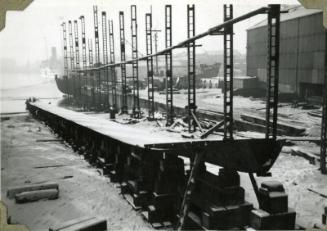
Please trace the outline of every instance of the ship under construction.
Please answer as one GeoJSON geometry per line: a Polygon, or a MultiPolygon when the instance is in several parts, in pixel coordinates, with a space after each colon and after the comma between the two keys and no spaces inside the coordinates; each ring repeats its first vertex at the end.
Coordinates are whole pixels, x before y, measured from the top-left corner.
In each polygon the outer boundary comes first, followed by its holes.
{"type": "MultiPolygon", "coordinates": [[[[165,49],[158,51],[153,48],[153,37],[157,31],[153,28],[153,13],[145,13],[145,38],[146,55],[139,55],[137,5],[130,5],[130,30],[131,49],[127,50],[125,32],[127,28],[123,10],[118,12],[119,28],[113,28],[113,19],[108,19],[105,11],[99,12],[96,5],[93,9],[93,34],[86,34],[86,19],[83,15],[78,19],[62,23],[62,31],[64,62],[64,74],[56,77],[57,86],[65,95],[66,104],[82,110],[109,113],[106,118],[95,120],[87,114],[69,109],[62,108],[33,99],[27,101],[27,107],[31,114],[45,123],[91,163],[102,168],[111,181],[119,185],[122,194],[135,210],[140,210],[145,219],[155,228],[175,228],[180,230],[197,229],[268,229],[296,229],[296,213],[288,204],[288,196],[284,187],[279,181],[265,181],[258,185],[256,177],[271,176],[270,170],[278,157],[285,142],[279,135],[280,129],[278,122],[279,85],[280,15],[284,13],[278,5],[270,5],[256,9],[234,18],[233,5],[223,5],[223,22],[198,35],[195,30],[196,18],[195,5],[187,5],[187,39],[173,44],[172,40],[174,28],[172,24],[173,10],[172,5],[165,5],[164,27],[165,49]],[[233,49],[235,29],[233,25],[260,14],[267,15],[266,96],[265,118],[262,125],[264,129],[264,138],[247,138],[236,135],[236,121],[233,114],[234,98],[234,61],[233,49]],[[197,99],[197,92],[200,76],[211,77],[217,74],[221,66],[223,73],[223,112],[215,124],[206,129],[202,126],[203,113],[198,110],[197,99]],[[217,63],[212,66],[196,66],[196,50],[199,45],[198,40],[208,36],[223,36],[223,64],[217,63]],[[164,115],[164,127],[171,128],[178,123],[184,124],[188,130],[177,138],[116,122],[123,117],[135,122],[143,120],[158,121],[158,112],[164,115]],[[174,73],[173,54],[174,49],[186,49],[186,73],[178,78],[174,73]],[[239,172],[247,173],[259,206],[255,208],[254,204],[245,200],[245,189],[241,186],[239,172]],[[174,96],[181,88],[186,92],[185,108],[174,106],[174,96]],[[160,75],[155,69],[158,56],[165,59],[164,71],[160,75]],[[162,91],[166,97],[165,104],[159,104],[155,98],[157,91],[162,91]],[[146,76],[139,77],[139,63],[146,63],[146,76]],[[208,163],[219,167],[219,173],[213,174],[207,168],[208,163]],[[120,60],[115,50],[115,42],[119,43],[120,60]],[[147,98],[140,98],[140,90],[146,91],[147,98]],[[119,34],[119,41],[114,41],[114,30],[119,34]],[[126,60],[126,53],[131,54],[131,59],[126,60]],[[214,131],[221,131],[219,135],[214,135],[214,131]]],[[[322,173],[326,173],[327,119],[327,72],[325,72],[325,84],[322,119],[320,168],[322,173]]]]}

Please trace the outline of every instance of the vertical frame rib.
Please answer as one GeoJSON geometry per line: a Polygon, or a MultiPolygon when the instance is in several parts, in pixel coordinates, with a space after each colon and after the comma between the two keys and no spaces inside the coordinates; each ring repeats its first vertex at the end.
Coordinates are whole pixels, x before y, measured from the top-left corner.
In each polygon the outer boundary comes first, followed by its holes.
{"type": "MultiPolygon", "coordinates": [[[[116,111],[117,109],[117,97],[116,86],[117,88],[116,79],[116,71],[115,66],[111,66],[113,67],[110,67],[111,75],[112,96],[112,105],[114,110],[116,111]]],[[[109,22],[108,20],[109,28],[109,45],[110,59],[110,63],[113,64],[115,63],[115,59],[114,44],[114,37],[113,26],[113,22],[111,19],[109,22]]]]}
{"type": "MultiPolygon", "coordinates": [[[[196,74],[195,51],[195,41],[193,41],[187,44],[187,54],[188,76],[188,107],[187,105],[188,111],[188,124],[189,132],[194,132],[196,129],[196,125],[194,122],[194,118],[192,117],[196,116],[196,74]]],[[[195,36],[195,8],[194,4],[192,5],[187,5],[187,37],[190,38],[195,36]]]]}
{"type": "MultiPolygon", "coordinates": [[[[123,114],[128,113],[127,94],[127,89],[126,70],[126,64],[121,64],[121,72],[122,88],[121,86],[122,92],[122,103],[121,110],[123,114]]],[[[125,46],[125,31],[124,16],[124,12],[120,11],[119,13],[119,17],[120,37],[120,48],[121,58],[121,62],[125,62],[126,61],[125,46]]]]}
{"type": "Polygon", "coordinates": [[[266,138],[271,138],[276,139],[277,135],[277,123],[278,95],[279,73],[279,57],[280,23],[280,5],[269,5],[268,16],[268,46],[267,69],[267,79],[266,102],[266,138]]]}
{"type": "Polygon", "coordinates": [[[132,49],[132,60],[133,58],[132,64],[132,68],[133,88],[133,117],[136,118],[140,118],[139,94],[138,71],[138,59],[138,51],[137,30],[137,16],[136,5],[131,5],[131,29],[132,49]]]}
{"type": "MultiPolygon", "coordinates": [[[[233,24],[225,27],[224,30],[223,41],[224,39],[224,139],[233,139],[233,24]]],[[[224,5],[224,21],[232,20],[233,16],[233,5],[224,5]]]]}
{"type": "MultiPolygon", "coordinates": [[[[153,58],[152,56],[148,58],[147,59],[147,70],[148,90],[148,115],[149,119],[154,119],[154,97],[153,78],[153,58]]],[[[152,52],[152,14],[148,12],[145,16],[146,40],[146,54],[151,56],[152,52]]]]}
{"type": "MultiPolygon", "coordinates": [[[[167,118],[166,125],[169,126],[173,123],[174,118],[173,101],[173,82],[172,61],[172,51],[170,50],[165,54],[166,82],[166,104],[167,118]]],[[[165,47],[167,48],[172,46],[172,9],[171,5],[166,5],[165,8],[165,47]]]]}

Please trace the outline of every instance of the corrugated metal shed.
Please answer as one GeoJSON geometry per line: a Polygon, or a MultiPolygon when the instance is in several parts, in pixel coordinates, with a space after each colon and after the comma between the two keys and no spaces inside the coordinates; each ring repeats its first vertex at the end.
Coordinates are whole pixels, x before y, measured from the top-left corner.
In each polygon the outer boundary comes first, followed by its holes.
{"type": "MultiPolygon", "coordinates": [[[[307,16],[310,15],[320,13],[322,13],[322,10],[310,9],[306,9],[302,6],[301,5],[297,5],[295,6],[291,6],[283,9],[281,9],[285,11],[288,10],[288,13],[282,13],[280,19],[281,22],[283,22],[294,19],[307,16]]],[[[257,28],[265,26],[267,26],[267,20],[262,20],[262,21],[258,23],[247,29],[247,30],[251,30],[257,28]]]]}
{"type": "MultiPolygon", "coordinates": [[[[322,10],[312,10],[306,9],[301,6],[290,7],[289,13],[285,13],[281,15],[280,35],[280,66],[279,70],[280,76],[280,92],[295,93],[301,96],[307,95],[303,86],[316,85],[322,85],[323,81],[324,71],[325,36],[326,31],[322,24],[322,10]]],[[[257,24],[247,30],[247,76],[257,76],[260,82],[266,82],[267,48],[267,21],[265,20],[257,24]]]]}

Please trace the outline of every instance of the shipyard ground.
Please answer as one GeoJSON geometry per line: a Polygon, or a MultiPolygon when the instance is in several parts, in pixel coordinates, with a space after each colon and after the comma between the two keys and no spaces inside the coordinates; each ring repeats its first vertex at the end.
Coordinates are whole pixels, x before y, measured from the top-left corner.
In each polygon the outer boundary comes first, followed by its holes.
{"type": "MultiPolygon", "coordinates": [[[[133,209],[120,195],[120,191],[115,184],[110,183],[109,179],[102,175],[101,171],[92,166],[63,142],[44,125],[40,122],[35,120],[26,114],[12,116],[3,116],[1,126],[1,171],[2,179],[1,196],[8,207],[12,222],[25,224],[32,230],[45,230],[54,225],[70,219],[86,215],[103,216],[108,220],[108,230],[143,230],[152,229],[150,225],[142,219],[141,215],[133,209]],[[17,204],[5,196],[8,187],[32,183],[55,182],[59,183],[60,195],[58,200],[42,201],[24,204],[17,204]]],[[[297,213],[297,223],[306,227],[312,227],[316,223],[321,223],[321,216],[326,198],[313,192],[308,189],[327,195],[327,178],[318,171],[319,162],[314,165],[301,157],[290,155],[289,147],[285,147],[271,171],[274,179],[281,181],[286,189],[289,196],[289,206],[295,209],[297,213]]],[[[246,191],[246,200],[250,201],[257,207],[254,194],[247,174],[241,174],[241,183],[246,191]]],[[[260,181],[272,179],[267,177],[257,179],[260,181]]],[[[214,166],[210,171],[217,171],[214,166]]]]}
{"type": "Polygon", "coordinates": [[[12,223],[18,223],[27,225],[31,231],[42,231],[47,230],[51,227],[64,221],[84,216],[101,216],[107,218],[107,222],[109,230],[144,230],[151,229],[149,224],[143,220],[141,216],[133,210],[127,202],[122,197],[118,188],[110,182],[110,180],[102,175],[101,171],[91,166],[79,155],[73,152],[71,148],[63,143],[53,139],[59,139],[46,126],[28,116],[15,116],[2,122],[1,127],[1,145],[2,149],[1,170],[2,179],[1,196],[8,208],[12,223]],[[59,185],[59,198],[55,200],[42,201],[23,204],[15,204],[15,200],[9,200],[6,196],[7,187],[18,185],[26,185],[30,183],[44,183],[46,182],[57,182],[59,185]],[[59,165],[59,167],[47,167],[47,166],[59,165]],[[45,140],[51,140],[47,142],[42,142],[45,140]]]}

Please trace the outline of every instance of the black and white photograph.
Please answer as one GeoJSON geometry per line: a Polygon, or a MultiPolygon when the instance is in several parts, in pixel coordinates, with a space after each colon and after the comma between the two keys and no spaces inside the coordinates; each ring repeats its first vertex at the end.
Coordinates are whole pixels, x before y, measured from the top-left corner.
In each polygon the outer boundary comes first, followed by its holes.
{"type": "Polygon", "coordinates": [[[0,0],[0,114],[1,118],[0,187],[0,230],[42,231],[170,230],[327,230],[327,0],[321,0],[119,0],[0,0]]]}

